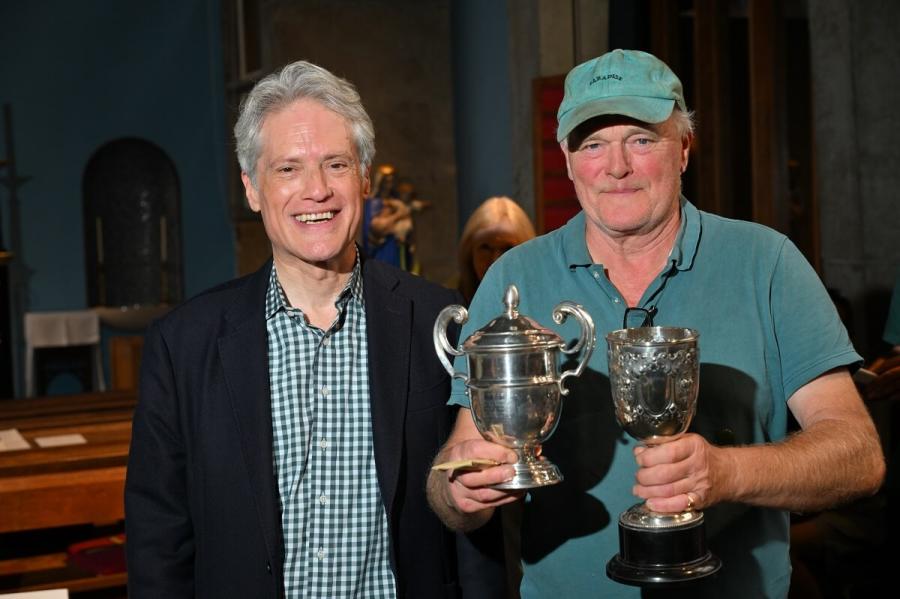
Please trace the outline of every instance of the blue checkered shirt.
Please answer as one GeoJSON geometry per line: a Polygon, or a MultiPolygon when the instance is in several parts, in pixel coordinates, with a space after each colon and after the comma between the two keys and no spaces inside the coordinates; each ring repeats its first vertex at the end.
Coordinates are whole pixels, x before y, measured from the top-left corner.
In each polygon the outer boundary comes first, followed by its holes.
{"type": "Polygon", "coordinates": [[[346,286],[336,299],[337,317],[326,331],[308,324],[302,310],[289,306],[273,265],[266,300],[269,369],[274,443],[273,457],[279,492],[285,550],[284,579],[287,598],[392,598],[397,595],[389,558],[389,534],[387,520],[376,476],[369,395],[366,325],[359,258],[346,286]]]}

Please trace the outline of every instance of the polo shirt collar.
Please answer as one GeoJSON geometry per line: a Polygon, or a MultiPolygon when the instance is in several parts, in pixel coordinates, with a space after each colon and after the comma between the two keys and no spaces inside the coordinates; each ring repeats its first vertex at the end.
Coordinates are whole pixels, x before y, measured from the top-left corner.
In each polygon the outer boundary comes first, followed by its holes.
{"type": "Polygon", "coordinates": [[[564,225],[562,233],[563,239],[562,246],[565,262],[571,271],[578,267],[588,267],[592,265],[593,261],[588,251],[585,234],[585,214],[583,209],[572,218],[564,225]]]}
{"type": "Polygon", "coordinates": [[[688,270],[692,267],[697,250],[701,234],[701,219],[699,210],[682,195],[680,201],[681,219],[680,230],[670,254],[670,261],[676,269],[681,271],[688,270]]]}
{"type": "MultiPolygon", "coordinates": [[[[678,270],[687,270],[691,268],[696,254],[701,232],[700,211],[682,195],[680,199],[681,222],[679,232],[670,254],[670,263],[678,270]]],[[[562,233],[563,237],[562,248],[565,261],[571,271],[579,267],[588,267],[594,264],[586,245],[585,228],[585,215],[583,209],[564,226],[562,233]]]]}

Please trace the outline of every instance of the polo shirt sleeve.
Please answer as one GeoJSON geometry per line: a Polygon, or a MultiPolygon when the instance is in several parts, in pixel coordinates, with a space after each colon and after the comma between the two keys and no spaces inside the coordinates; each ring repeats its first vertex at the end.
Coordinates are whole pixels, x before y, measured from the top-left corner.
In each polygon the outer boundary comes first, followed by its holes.
{"type": "Polygon", "coordinates": [[[862,362],[861,356],[855,351],[834,304],[816,272],[793,243],[785,238],[773,271],[770,288],[770,302],[782,375],[783,397],[787,400],[800,388],[831,369],[843,366],[854,368],[862,362]]]}

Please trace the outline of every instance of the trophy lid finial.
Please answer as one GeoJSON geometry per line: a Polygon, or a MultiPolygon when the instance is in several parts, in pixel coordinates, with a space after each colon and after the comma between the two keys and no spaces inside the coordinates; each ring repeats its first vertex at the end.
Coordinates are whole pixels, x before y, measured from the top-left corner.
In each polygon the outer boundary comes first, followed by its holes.
{"type": "Polygon", "coordinates": [[[519,293],[517,288],[514,284],[510,284],[507,288],[504,297],[504,303],[506,307],[506,314],[509,319],[516,319],[518,316],[519,293]]]}
{"type": "Polygon", "coordinates": [[[510,349],[543,351],[543,349],[564,347],[564,341],[555,331],[545,328],[537,322],[519,313],[520,296],[516,284],[509,284],[503,295],[504,311],[481,328],[470,335],[461,346],[464,353],[479,352],[509,351],[510,349]]]}

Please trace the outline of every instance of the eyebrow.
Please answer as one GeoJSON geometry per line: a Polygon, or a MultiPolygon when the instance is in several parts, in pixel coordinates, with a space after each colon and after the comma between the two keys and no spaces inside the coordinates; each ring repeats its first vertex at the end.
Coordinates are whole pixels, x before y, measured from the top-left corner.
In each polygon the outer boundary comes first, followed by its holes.
{"type": "Polygon", "coordinates": [[[350,161],[354,161],[355,159],[353,152],[338,152],[336,153],[328,154],[323,157],[323,161],[331,160],[337,158],[341,158],[346,159],[350,161]]]}
{"type": "MultiPolygon", "coordinates": [[[[272,160],[268,161],[267,166],[273,166],[279,163],[287,162],[290,163],[302,163],[303,159],[295,153],[288,153],[290,154],[272,157],[272,160]]],[[[325,161],[341,158],[351,161],[356,161],[353,152],[334,152],[336,153],[326,154],[322,159],[323,163],[325,161]]]]}
{"type": "MultiPolygon", "coordinates": [[[[662,133],[656,125],[649,124],[645,127],[634,125],[629,125],[623,137],[627,137],[641,133],[651,133],[655,135],[662,135],[662,133]]],[[[583,144],[593,140],[598,140],[603,141],[605,140],[602,134],[602,129],[596,131],[584,138],[584,139],[581,143],[583,144]]]]}

